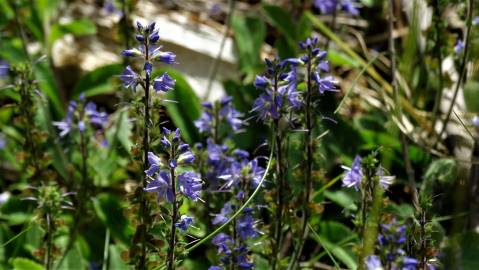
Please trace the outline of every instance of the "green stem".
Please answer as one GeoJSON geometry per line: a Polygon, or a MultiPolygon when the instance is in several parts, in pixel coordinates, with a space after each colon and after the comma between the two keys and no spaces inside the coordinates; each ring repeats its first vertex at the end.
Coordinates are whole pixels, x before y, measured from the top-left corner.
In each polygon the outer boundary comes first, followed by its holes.
{"type": "MultiPolygon", "coordinates": [[[[168,253],[167,270],[171,270],[175,269],[175,255],[176,235],[176,229],[175,224],[178,217],[177,218],[178,212],[177,202],[176,189],[176,182],[175,169],[171,167],[170,172],[171,184],[173,196],[172,209],[171,229],[170,236],[168,253]]],[[[175,151],[174,146],[172,146],[171,157],[174,158],[175,156],[175,151]]]]}

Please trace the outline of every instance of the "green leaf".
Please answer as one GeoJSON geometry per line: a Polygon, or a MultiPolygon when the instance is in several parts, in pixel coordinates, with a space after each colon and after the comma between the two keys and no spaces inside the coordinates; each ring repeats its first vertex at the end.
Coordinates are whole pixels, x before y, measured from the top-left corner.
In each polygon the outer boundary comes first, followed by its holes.
{"type": "Polygon", "coordinates": [[[12,265],[14,270],[43,270],[44,268],[43,266],[36,262],[29,259],[23,258],[13,258],[11,262],[12,265]]]}
{"type": "Polygon", "coordinates": [[[62,37],[67,34],[72,34],[76,36],[79,36],[96,34],[97,30],[94,23],[88,19],[81,19],[79,20],[75,20],[71,22],[63,24],[56,24],[52,26],[50,30],[51,30],[48,38],[48,43],[50,47],[56,40],[62,37]]]}
{"type": "Polygon", "coordinates": [[[59,92],[55,79],[54,74],[48,64],[42,62],[34,66],[35,76],[39,83],[40,88],[44,94],[45,93],[49,100],[52,106],[55,113],[60,118],[64,115],[64,111],[59,92]]]}
{"type": "Polygon", "coordinates": [[[319,233],[323,239],[323,243],[328,250],[340,261],[350,269],[357,269],[357,260],[354,253],[351,248],[343,245],[339,245],[335,243],[345,242],[345,240],[351,239],[351,240],[356,238],[356,234],[351,231],[348,227],[338,222],[330,221],[325,221],[320,224],[320,231],[319,233]]]}
{"type": "Polygon", "coordinates": [[[120,74],[123,69],[123,65],[119,64],[111,64],[109,65],[101,66],[90,72],[82,76],[75,87],[73,93],[77,96],[83,93],[88,97],[97,95],[106,94],[112,93],[117,90],[113,84],[111,83],[111,79],[116,75],[120,74]]]}
{"type": "Polygon", "coordinates": [[[359,208],[357,206],[354,202],[354,198],[349,194],[343,190],[334,191],[330,191],[326,190],[324,193],[325,197],[326,197],[332,201],[348,210],[355,211],[359,208]]]}
{"type": "Polygon", "coordinates": [[[479,98],[476,97],[479,97],[479,82],[477,81],[470,81],[465,84],[464,89],[464,100],[466,104],[467,110],[472,113],[479,113],[479,98]]]}
{"type": "Polygon", "coordinates": [[[282,8],[282,7],[274,5],[263,5],[263,9],[266,16],[269,20],[272,25],[277,28],[289,39],[293,41],[296,40],[296,29],[295,24],[292,20],[291,14],[287,11],[282,8]]]}
{"type": "Polygon", "coordinates": [[[180,128],[183,137],[187,143],[193,143],[197,141],[199,136],[197,129],[194,124],[194,121],[200,117],[201,108],[200,101],[196,94],[181,73],[171,69],[162,68],[161,71],[167,71],[170,76],[176,80],[175,88],[166,94],[166,99],[177,101],[175,102],[164,102],[167,109],[168,115],[172,120],[176,127],[180,128]]]}
{"type": "Polygon", "coordinates": [[[460,269],[468,270],[472,270],[479,269],[479,260],[476,258],[479,253],[479,234],[471,231],[472,232],[467,232],[462,235],[460,243],[461,247],[461,258],[457,258],[461,265],[460,269]]]}
{"type": "Polygon", "coordinates": [[[128,223],[123,214],[123,209],[124,209],[122,201],[118,197],[111,194],[103,193],[93,199],[93,203],[95,211],[98,217],[104,224],[107,227],[111,230],[111,234],[117,239],[127,244],[129,240],[127,236],[130,234],[129,230],[128,223]]]}
{"type": "Polygon", "coordinates": [[[256,17],[251,17],[233,16],[232,21],[232,28],[235,34],[235,43],[239,53],[239,65],[242,72],[254,72],[255,68],[260,64],[260,51],[266,35],[266,27],[263,21],[256,17]]]}

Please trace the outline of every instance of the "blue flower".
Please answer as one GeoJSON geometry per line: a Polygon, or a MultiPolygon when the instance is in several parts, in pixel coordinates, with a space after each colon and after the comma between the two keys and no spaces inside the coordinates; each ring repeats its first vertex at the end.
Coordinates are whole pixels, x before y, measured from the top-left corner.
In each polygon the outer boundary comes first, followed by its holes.
{"type": "Polygon", "coordinates": [[[136,91],[136,87],[139,83],[139,76],[132,70],[130,66],[127,66],[123,72],[120,76],[121,81],[123,82],[123,86],[126,88],[131,88],[136,91]]]}
{"type": "Polygon", "coordinates": [[[357,8],[351,0],[314,0],[313,5],[318,9],[319,9],[321,13],[326,14],[332,14],[339,7],[346,12],[352,15],[359,15],[359,12],[357,8]]]}
{"type": "Polygon", "coordinates": [[[379,178],[379,182],[381,186],[385,189],[386,189],[392,184],[395,179],[395,176],[389,176],[385,175],[384,168],[381,166],[379,166],[376,174],[379,178]]]}
{"type": "Polygon", "coordinates": [[[180,186],[180,191],[187,197],[193,200],[194,201],[198,200],[199,196],[200,191],[201,193],[202,187],[202,182],[200,176],[196,173],[191,171],[180,174],[178,177],[178,181],[180,186]]]}
{"type": "Polygon", "coordinates": [[[231,202],[226,202],[221,210],[219,214],[213,214],[215,217],[212,222],[213,225],[219,224],[223,224],[224,223],[229,219],[228,216],[229,215],[231,214],[233,210],[231,202]]]}
{"type": "Polygon", "coordinates": [[[173,191],[170,185],[170,177],[168,172],[166,171],[160,171],[157,175],[157,177],[150,182],[144,190],[147,192],[154,192],[158,193],[158,195],[157,199],[158,203],[164,199],[166,199],[170,202],[173,202],[173,191]]]}
{"type": "Polygon", "coordinates": [[[419,262],[415,259],[410,257],[404,257],[403,259],[402,266],[402,270],[416,270],[419,262]]]}
{"type": "Polygon", "coordinates": [[[191,217],[185,216],[187,215],[182,215],[180,219],[180,222],[176,223],[175,222],[175,227],[179,228],[182,233],[184,233],[189,227],[193,222],[193,218],[191,217]]]}
{"type": "Polygon", "coordinates": [[[212,244],[216,246],[217,248],[217,253],[220,254],[230,255],[232,251],[231,251],[230,247],[233,243],[233,239],[228,235],[224,233],[219,233],[219,234],[215,236],[212,240],[212,244]]]}
{"type": "Polygon", "coordinates": [[[108,114],[104,112],[99,112],[95,103],[91,102],[88,102],[85,107],[84,110],[85,110],[85,114],[89,117],[89,122],[93,125],[97,126],[98,127],[102,127],[107,123],[108,119],[108,114]]]}
{"type": "Polygon", "coordinates": [[[465,46],[464,42],[462,41],[464,40],[458,39],[456,44],[454,48],[455,53],[458,54],[462,53],[463,49],[464,51],[465,46]]]}
{"type": "Polygon", "coordinates": [[[0,150],[1,150],[5,149],[6,145],[7,145],[5,135],[4,133],[0,133],[0,150]]]}
{"type": "Polygon", "coordinates": [[[335,91],[335,81],[333,77],[331,76],[327,76],[323,78],[322,79],[318,71],[312,73],[312,79],[317,83],[319,92],[322,94],[326,91],[335,91]]]}
{"type": "Polygon", "coordinates": [[[224,268],[220,266],[211,266],[207,269],[210,270],[224,270],[224,268]]]}
{"type": "Polygon", "coordinates": [[[472,120],[473,125],[474,125],[479,128],[479,116],[474,116],[474,118],[472,120]]]}
{"type": "Polygon", "coordinates": [[[0,60],[0,79],[3,78],[5,78],[8,74],[9,68],[10,68],[9,64],[5,61],[4,60],[0,60]]]}
{"type": "Polygon", "coordinates": [[[342,180],[343,186],[350,187],[354,187],[357,191],[359,187],[362,180],[363,174],[361,168],[361,158],[360,156],[356,156],[353,162],[353,164],[351,168],[350,168],[343,166],[343,167],[346,171],[346,173],[343,178],[342,180]]]}
{"type": "Polygon", "coordinates": [[[195,159],[195,158],[194,154],[190,151],[183,152],[185,153],[180,154],[177,160],[178,164],[191,164],[195,159]]]}
{"type": "Polygon", "coordinates": [[[160,52],[156,57],[155,59],[159,60],[159,61],[164,63],[171,64],[175,63],[175,61],[176,55],[172,52],[160,52]]]}
{"type": "Polygon", "coordinates": [[[380,258],[378,256],[374,255],[369,255],[366,259],[365,263],[366,267],[367,270],[381,270],[383,269],[380,258]]]}
{"type": "Polygon", "coordinates": [[[154,81],[153,87],[156,91],[160,91],[167,92],[173,89],[176,81],[172,78],[165,72],[161,75],[161,76],[156,78],[154,81]]]}
{"type": "Polygon", "coordinates": [[[261,76],[257,75],[255,79],[254,83],[253,83],[256,88],[264,88],[270,85],[272,85],[271,84],[270,80],[265,77],[266,76],[261,76]]]}
{"type": "Polygon", "coordinates": [[[158,171],[159,171],[162,164],[161,159],[152,152],[148,152],[148,162],[150,166],[148,170],[145,171],[145,172],[147,176],[151,176],[158,171]]]}
{"type": "Polygon", "coordinates": [[[258,120],[264,120],[267,118],[278,119],[280,115],[279,113],[283,104],[281,96],[277,95],[273,97],[273,93],[268,89],[263,93],[254,101],[253,106],[251,112],[256,112],[257,114],[258,120]]]}
{"type": "Polygon", "coordinates": [[[243,216],[239,218],[237,224],[236,228],[240,236],[244,241],[248,238],[252,238],[257,237],[258,233],[255,228],[255,221],[252,215],[252,209],[250,208],[246,208],[245,207],[243,216]]]}
{"type": "Polygon", "coordinates": [[[195,126],[197,127],[200,132],[202,132],[211,131],[213,118],[213,115],[209,112],[205,110],[204,110],[201,115],[199,119],[194,121],[195,126]]]}
{"type": "Polygon", "coordinates": [[[477,16],[472,19],[472,24],[475,25],[479,25],[479,16],[477,16]]]}

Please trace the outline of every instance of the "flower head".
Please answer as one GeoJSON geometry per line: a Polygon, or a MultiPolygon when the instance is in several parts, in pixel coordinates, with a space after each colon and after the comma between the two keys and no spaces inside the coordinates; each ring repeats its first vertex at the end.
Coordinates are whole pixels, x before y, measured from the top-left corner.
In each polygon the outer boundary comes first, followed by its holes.
{"type": "Polygon", "coordinates": [[[175,222],[175,227],[179,228],[182,233],[184,233],[189,227],[193,222],[193,218],[185,215],[182,215],[180,219],[180,222],[176,223],[175,222]]]}
{"type": "Polygon", "coordinates": [[[8,63],[9,62],[3,61],[5,60],[0,60],[0,79],[4,78],[8,75],[8,71],[10,67],[8,63]]]}
{"type": "Polygon", "coordinates": [[[131,88],[136,91],[136,87],[139,83],[139,78],[138,74],[133,71],[130,66],[127,66],[123,72],[120,76],[121,81],[123,82],[123,86],[126,88],[131,88]]]}
{"type": "Polygon", "coordinates": [[[157,91],[160,91],[167,92],[173,89],[176,81],[172,78],[165,72],[160,76],[158,77],[154,80],[153,88],[157,91]]]}
{"type": "Polygon", "coordinates": [[[383,270],[383,269],[380,258],[378,256],[374,255],[369,255],[366,259],[365,263],[366,267],[367,270],[383,270]]]}
{"type": "Polygon", "coordinates": [[[202,187],[202,182],[200,177],[197,173],[191,171],[187,172],[186,172],[179,175],[178,178],[179,183],[181,192],[187,197],[193,200],[194,201],[198,200],[199,196],[200,191],[201,193],[202,187]]]}
{"type": "Polygon", "coordinates": [[[343,178],[342,180],[343,186],[350,187],[354,187],[357,191],[359,187],[362,180],[363,174],[361,168],[361,158],[360,156],[356,156],[353,162],[353,164],[351,168],[346,167],[342,166],[346,171],[346,173],[343,178]]]}
{"type": "Polygon", "coordinates": [[[463,49],[464,51],[465,46],[464,41],[460,39],[458,39],[454,48],[455,53],[458,54],[462,53],[463,49]]]}
{"type": "Polygon", "coordinates": [[[158,203],[165,199],[170,202],[173,202],[174,194],[173,196],[173,191],[170,185],[170,177],[168,172],[166,171],[160,171],[157,175],[157,177],[150,182],[144,190],[147,192],[154,192],[158,193],[157,199],[158,203]]]}
{"type": "Polygon", "coordinates": [[[220,254],[230,255],[231,254],[231,250],[230,247],[233,243],[233,239],[228,235],[224,233],[219,233],[219,234],[215,236],[212,240],[212,244],[216,246],[217,248],[217,253],[220,254]]]}

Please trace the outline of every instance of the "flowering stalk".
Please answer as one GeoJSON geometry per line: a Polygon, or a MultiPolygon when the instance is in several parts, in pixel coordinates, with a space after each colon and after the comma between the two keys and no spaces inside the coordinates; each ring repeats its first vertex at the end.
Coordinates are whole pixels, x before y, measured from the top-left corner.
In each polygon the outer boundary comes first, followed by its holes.
{"type": "MultiPolygon", "coordinates": [[[[277,260],[282,256],[279,254],[282,240],[282,231],[283,209],[284,208],[283,204],[284,174],[283,156],[282,147],[283,138],[279,123],[279,118],[273,120],[273,132],[275,135],[275,149],[276,164],[275,168],[276,182],[276,218],[274,234],[275,240],[273,248],[273,259],[272,270],[276,269],[277,260]]],[[[277,96],[278,88],[278,74],[275,74],[274,81],[273,92],[273,100],[276,100],[277,96]]]]}
{"type": "MultiPolygon", "coordinates": [[[[140,57],[143,61],[143,66],[144,76],[140,76],[128,65],[120,77],[125,87],[132,88],[135,92],[137,86],[141,85],[144,91],[143,101],[144,107],[142,148],[143,154],[142,160],[144,172],[149,169],[150,142],[149,132],[150,118],[150,89],[152,85],[155,91],[166,92],[174,88],[175,82],[166,72],[154,79],[153,84],[151,76],[153,67],[153,62],[157,61],[169,64],[175,63],[175,53],[161,51],[161,46],[156,45],[159,40],[159,34],[154,22],[146,26],[137,21],[137,33],[135,37],[140,44],[138,48],[123,50],[122,55],[129,57],[140,57]]],[[[140,269],[145,269],[147,260],[147,234],[149,223],[148,203],[145,195],[141,192],[140,197],[140,224],[137,231],[140,239],[140,253],[137,267],[140,269]]],[[[146,188],[148,184],[147,177],[142,177],[140,181],[143,188],[146,188]]]]}
{"type": "MultiPolygon", "coordinates": [[[[176,190],[176,184],[175,167],[170,167],[170,176],[172,191],[173,189],[172,196],[173,194],[172,203],[172,209],[171,228],[171,232],[170,236],[168,253],[167,260],[168,265],[167,268],[168,270],[174,269],[175,257],[176,235],[176,230],[175,226],[178,216],[178,212],[176,190]]],[[[171,156],[175,157],[175,148],[173,144],[171,147],[171,156]]]]}

